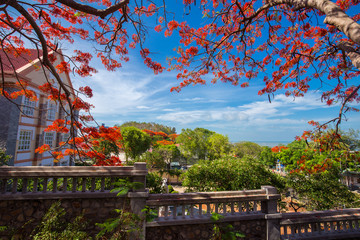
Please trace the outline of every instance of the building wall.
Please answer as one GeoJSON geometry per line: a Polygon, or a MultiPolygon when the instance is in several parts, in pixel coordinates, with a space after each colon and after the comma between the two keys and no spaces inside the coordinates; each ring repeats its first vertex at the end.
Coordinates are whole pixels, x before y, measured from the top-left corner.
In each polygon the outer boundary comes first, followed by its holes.
{"type": "MultiPolygon", "coordinates": [[[[22,99],[16,99],[13,104],[5,98],[0,96],[0,147],[6,149],[6,154],[13,157],[8,161],[11,166],[14,162],[15,152],[17,141],[18,131],[19,115],[20,111],[18,109],[16,104],[20,104],[22,99]]],[[[14,90],[8,89],[8,92],[12,92],[14,90]]]]}
{"type": "MultiPolygon", "coordinates": [[[[43,71],[33,66],[37,63],[20,68],[18,72],[19,76],[30,84],[29,85],[28,89],[33,91],[37,94],[38,100],[35,107],[33,116],[28,116],[20,111],[18,107],[24,103],[24,96],[19,97],[15,100],[16,104],[12,104],[5,98],[1,96],[0,99],[0,147],[6,148],[6,153],[12,157],[8,165],[21,166],[35,166],[39,165],[48,166],[53,166],[54,164],[53,158],[50,153],[38,154],[34,150],[44,144],[44,131],[53,121],[61,116],[59,108],[59,103],[52,102],[57,108],[54,120],[47,117],[48,110],[48,98],[37,88],[48,81],[55,82],[48,72],[47,74],[47,80],[43,71]],[[30,150],[18,150],[19,138],[21,130],[27,130],[32,132],[31,145],[30,150]]],[[[67,85],[72,86],[68,75],[63,73],[59,75],[67,85]]],[[[61,137],[54,132],[53,146],[57,146],[61,137]]],[[[59,163],[62,165],[69,165],[71,157],[67,156],[59,163]]],[[[8,78],[6,82],[16,82],[15,79],[8,78]]],[[[59,57],[57,61],[60,61],[59,57]]]]}

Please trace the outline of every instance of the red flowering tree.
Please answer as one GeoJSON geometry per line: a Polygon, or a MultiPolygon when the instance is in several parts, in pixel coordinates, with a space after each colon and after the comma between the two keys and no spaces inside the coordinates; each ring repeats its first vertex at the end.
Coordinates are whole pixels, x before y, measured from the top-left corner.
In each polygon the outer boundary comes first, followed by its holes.
{"type": "MultiPolygon", "coordinates": [[[[360,17],[359,10],[360,2],[353,0],[339,0],[335,2],[327,0],[275,0],[271,1],[243,0],[212,1],[200,0],[200,6],[206,23],[199,27],[185,22],[170,22],[164,34],[168,36],[177,31],[181,38],[182,46],[177,48],[178,56],[171,59],[172,67],[179,71],[177,78],[182,82],[171,91],[180,91],[183,87],[193,84],[205,84],[210,77],[212,83],[220,82],[228,82],[236,86],[247,87],[253,82],[262,79],[264,87],[258,91],[259,95],[267,94],[270,102],[274,93],[280,90],[288,96],[295,97],[301,97],[309,91],[312,86],[323,87],[322,100],[328,105],[341,104],[339,115],[329,121],[336,123],[336,132],[347,111],[356,110],[348,103],[358,103],[360,99],[358,92],[360,87],[358,80],[360,72],[360,17]]],[[[196,0],[186,0],[185,4],[193,4],[196,0]]]]}
{"type": "MultiPolygon", "coordinates": [[[[164,1],[114,0],[93,0],[85,1],[63,0],[20,1],[14,0],[0,1],[0,30],[2,56],[0,60],[1,74],[1,94],[10,100],[22,95],[33,98],[33,94],[22,84],[12,61],[30,48],[38,49],[39,70],[51,72],[55,78],[58,86],[50,82],[42,86],[42,90],[48,94],[51,99],[66,103],[69,107],[70,123],[66,125],[74,138],[76,129],[82,130],[85,125],[76,119],[75,112],[82,110],[88,111],[91,106],[79,98],[71,95],[71,91],[61,80],[59,74],[72,71],[81,76],[88,76],[97,71],[89,65],[92,54],[76,50],[72,56],[66,56],[59,49],[59,41],[73,43],[79,38],[93,41],[96,48],[96,57],[100,58],[105,67],[112,72],[121,66],[121,62],[129,60],[128,54],[129,48],[138,48],[145,65],[152,69],[155,74],[163,71],[164,67],[150,58],[150,50],[144,46],[146,31],[144,21],[150,17],[156,18],[158,24],[154,30],[158,32],[164,31],[164,35],[170,37],[176,30],[180,37],[180,45],[177,49],[178,55],[170,60],[171,68],[180,72],[177,76],[181,83],[170,90],[177,91],[191,84],[204,84],[211,74],[213,83],[220,81],[246,87],[259,78],[263,80],[264,87],[260,89],[259,94],[268,94],[270,100],[273,93],[279,90],[284,90],[287,96],[302,97],[310,88],[314,81],[325,87],[321,99],[329,105],[341,103],[339,116],[332,120],[340,123],[346,111],[355,110],[348,103],[360,101],[358,93],[360,86],[356,80],[360,73],[360,26],[358,22],[360,17],[358,10],[360,2],[355,0],[338,0],[334,2],[327,0],[274,0],[270,1],[250,0],[223,0],[219,1],[199,0],[184,0],[184,5],[190,9],[190,5],[198,3],[203,13],[204,25],[195,26],[168,18],[164,1]],[[15,93],[6,92],[6,78],[4,74],[4,60],[9,61],[20,90],[15,93]],[[62,55],[64,59],[60,64],[55,64],[55,53],[62,55]],[[84,27],[88,22],[92,27],[84,27]]],[[[78,91],[91,97],[91,90],[85,87],[78,91]]],[[[80,121],[92,120],[90,115],[79,116],[80,121]]],[[[85,142],[90,139],[85,131],[81,138],[85,142]]]]}

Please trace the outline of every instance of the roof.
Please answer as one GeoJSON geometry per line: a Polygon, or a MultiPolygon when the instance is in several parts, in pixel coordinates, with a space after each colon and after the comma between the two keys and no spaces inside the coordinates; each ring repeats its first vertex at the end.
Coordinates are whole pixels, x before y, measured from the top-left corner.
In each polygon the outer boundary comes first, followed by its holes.
{"type": "Polygon", "coordinates": [[[42,55],[42,50],[32,49],[28,49],[29,51],[28,53],[24,53],[17,57],[10,53],[5,53],[4,50],[0,50],[0,58],[5,72],[9,72],[9,71],[13,72],[15,67],[15,71],[35,60],[39,59],[42,55]]]}
{"type": "MultiPolygon", "coordinates": [[[[25,74],[26,74],[26,70],[32,70],[38,60],[39,61],[43,56],[43,52],[42,50],[32,49],[27,49],[27,51],[22,53],[21,55],[16,57],[11,53],[5,53],[4,49],[0,49],[0,59],[3,66],[4,72],[7,74],[14,74],[14,70],[18,74],[22,74],[21,77],[26,79],[25,74]]],[[[71,92],[72,92],[73,96],[75,96],[74,88],[73,88],[69,73],[65,73],[66,78],[71,92]]],[[[63,55],[59,54],[60,60],[64,61],[62,56],[63,55]]],[[[61,48],[57,51],[61,53],[61,48]]],[[[53,51],[50,51],[49,54],[53,53],[53,51]]],[[[1,71],[1,65],[0,67],[0,73],[1,71]]]]}

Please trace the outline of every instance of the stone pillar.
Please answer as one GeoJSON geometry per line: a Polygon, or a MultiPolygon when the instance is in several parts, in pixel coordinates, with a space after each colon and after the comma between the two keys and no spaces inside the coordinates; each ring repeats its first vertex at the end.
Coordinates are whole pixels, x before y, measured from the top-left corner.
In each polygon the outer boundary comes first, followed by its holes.
{"type": "Polygon", "coordinates": [[[262,202],[262,212],[266,214],[265,218],[266,220],[266,232],[267,240],[276,240],[280,239],[280,226],[281,212],[280,214],[277,208],[277,201],[282,197],[278,193],[276,188],[271,186],[262,186],[261,189],[266,190],[267,200],[262,202]]]}
{"type": "Polygon", "coordinates": [[[135,176],[132,179],[133,182],[139,182],[144,184],[141,188],[135,189],[128,193],[128,196],[130,200],[130,203],[131,211],[135,214],[139,216],[141,220],[140,225],[140,232],[136,232],[132,233],[131,239],[137,240],[140,239],[145,239],[146,229],[146,224],[145,213],[141,210],[145,209],[146,203],[146,201],[149,195],[148,191],[146,189],[146,178],[147,172],[146,163],[142,162],[136,162],[134,165],[134,172],[135,176]]]}

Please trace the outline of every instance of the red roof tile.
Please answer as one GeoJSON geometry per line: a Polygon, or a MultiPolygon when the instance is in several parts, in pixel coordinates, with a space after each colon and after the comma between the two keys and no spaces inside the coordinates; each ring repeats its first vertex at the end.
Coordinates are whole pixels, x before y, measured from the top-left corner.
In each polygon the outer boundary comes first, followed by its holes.
{"type": "MultiPolygon", "coordinates": [[[[24,53],[17,57],[10,53],[5,53],[1,48],[0,52],[0,56],[1,62],[3,66],[4,72],[14,71],[14,67],[16,70],[37,59],[37,58],[42,56],[42,52],[40,49],[39,51],[35,49],[29,49],[30,53],[24,53]]],[[[0,70],[1,72],[1,67],[0,70]]]]}

